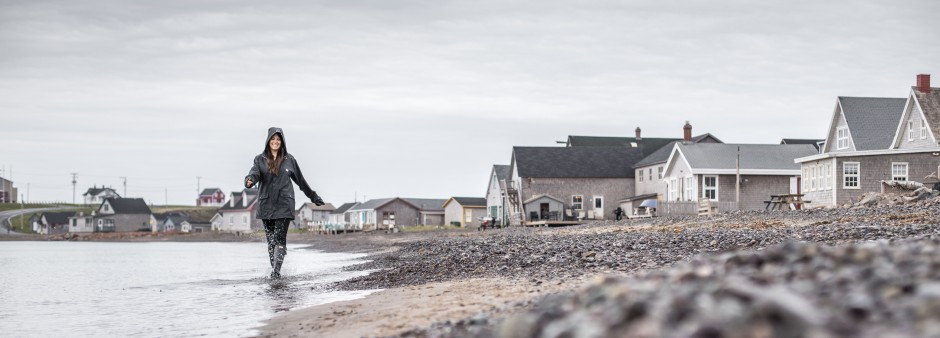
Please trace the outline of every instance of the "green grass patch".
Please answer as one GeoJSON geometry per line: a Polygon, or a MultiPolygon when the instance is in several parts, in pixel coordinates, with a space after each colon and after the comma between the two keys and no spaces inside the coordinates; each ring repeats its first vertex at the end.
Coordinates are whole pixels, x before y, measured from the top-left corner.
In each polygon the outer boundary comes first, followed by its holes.
{"type": "Polygon", "coordinates": [[[27,203],[22,205],[17,203],[4,203],[0,205],[0,211],[18,210],[20,209],[43,208],[54,207],[54,205],[42,204],[31,204],[27,203]]]}
{"type": "Polygon", "coordinates": [[[22,233],[34,234],[35,233],[32,229],[32,227],[29,223],[30,218],[37,213],[30,213],[10,218],[9,220],[13,230],[14,231],[22,233]]]}

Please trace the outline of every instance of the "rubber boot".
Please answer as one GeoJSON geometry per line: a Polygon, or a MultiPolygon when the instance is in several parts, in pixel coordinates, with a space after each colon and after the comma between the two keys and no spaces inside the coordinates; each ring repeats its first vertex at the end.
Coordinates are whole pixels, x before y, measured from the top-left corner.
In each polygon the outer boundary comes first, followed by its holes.
{"type": "Polygon", "coordinates": [[[280,273],[280,269],[286,255],[286,247],[278,245],[274,250],[274,257],[272,266],[273,270],[271,276],[272,279],[276,279],[281,277],[280,273]]]}

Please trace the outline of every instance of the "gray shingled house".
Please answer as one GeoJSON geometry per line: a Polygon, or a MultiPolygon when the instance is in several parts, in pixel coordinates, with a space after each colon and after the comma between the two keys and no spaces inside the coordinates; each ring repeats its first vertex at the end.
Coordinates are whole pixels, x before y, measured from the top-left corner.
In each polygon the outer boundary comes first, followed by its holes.
{"type": "Polygon", "coordinates": [[[299,228],[323,228],[329,221],[329,214],[336,209],[330,202],[323,205],[319,206],[311,202],[305,202],[296,212],[296,217],[295,222],[299,228]]]}
{"type": "Polygon", "coordinates": [[[858,197],[867,192],[881,191],[883,181],[924,181],[928,176],[936,177],[940,163],[940,148],[937,137],[940,133],[940,88],[931,88],[929,75],[921,74],[906,98],[838,97],[830,122],[822,153],[795,159],[801,165],[802,181],[802,191],[814,206],[824,206],[839,205],[856,201],[858,197]]]}
{"type": "Polygon", "coordinates": [[[35,232],[42,234],[60,234],[69,232],[70,218],[77,213],[73,211],[68,211],[64,212],[43,212],[36,220],[36,224],[32,225],[35,232]]]}
{"type": "Polygon", "coordinates": [[[714,202],[736,202],[736,172],[740,171],[740,205],[728,208],[738,207],[742,210],[764,209],[765,205],[763,201],[770,200],[770,195],[794,193],[801,168],[793,162],[794,159],[815,154],[816,150],[812,145],[804,144],[798,145],[752,144],[676,143],[665,166],[663,181],[666,186],[665,203],[674,202],[696,202],[702,197],[714,202]],[[736,164],[740,155],[740,167],[736,164]]]}
{"type": "Polygon", "coordinates": [[[487,209],[486,216],[492,218],[499,224],[507,224],[503,222],[506,218],[506,188],[509,175],[510,165],[493,165],[490,175],[489,183],[487,188],[486,199],[486,205],[487,209]]]}
{"type": "Polygon", "coordinates": [[[645,155],[645,157],[632,166],[635,171],[635,188],[634,195],[624,200],[620,201],[622,205],[627,205],[622,202],[629,202],[634,208],[640,205],[643,200],[650,199],[662,200],[666,193],[666,185],[663,179],[666,163],[676,144],[681,142],[690,143],[724,143],[712,135],[707,133],[699,136],[692,136],[692,126],[687,122],[683,127],[683,139],[673,139],[664,146],[651,153],[645,155]]]}
{"type": "Polygon", "coordinates": [[[142,231],[151,232],[151,227],[150,221],[152,217],[151,211],[143,199],[139,198],[105,198],[96,211],[94,218],[96,223],[95,232],[127,232],[142,231]]]}
{"type": "Polygon", "coordinates": [[[462,227],[479,227],[481,224],[480,218],[486,216],[487,210],[487,200],[484,198],[470,197],[450,197],[443,205],[445,213],[444,223],[448,225],[456,225],[462,227]]]}
{"type": "Polygon", "coordinates": [[[587,218],[603,218],[612,213],[613,208],[609,207],[604,203],[618,201],[633,195],[634,186],[632,165],[643,157],[643,153],[638,147],[610,146],[572,146],[570,147],[514,147],[509,171],[510,183],[507,192],[511,224],[517,225],[534,218],[556,217],[560,220],[565,218],[566,210],[572,211],[571,217],[582,212],[587,218]],[[533,205],[531,198],[541,195],[563,202],[558,210],[559,204],[546,201],[533,205]],[[526,207],[525,202],[531,203],[526,207]]]}
{"type": "Polygon", "coordinates": [[[443,205],[447,200],[441,199],[393,198],[373,199],[359,204],[349,209],[346,213],[350,214],[350,226],[364,231],[381,230],[388,230],[396,227],[422,225],[443,225],[444,214],[443,205]]]}

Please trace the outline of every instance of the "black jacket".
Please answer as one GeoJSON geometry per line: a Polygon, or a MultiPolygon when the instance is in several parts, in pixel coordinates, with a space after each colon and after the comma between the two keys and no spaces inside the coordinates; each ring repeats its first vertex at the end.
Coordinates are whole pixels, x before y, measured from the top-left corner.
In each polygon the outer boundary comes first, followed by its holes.
{"type": "Polygon", "coordinates": [[[295,159],[287,152],[284,134],[280,128],[272,127],[268,131],[264,152],[254,158],[253,165],[244,180],[252,180],[252,186],[260,183],[259,201],[256,215],[257,219],[277,219],[281,218],[294,219],[294,208],[295,204],[294,191],[291,182],[292,179],[310,200],[319,205],[323,204],[322,200],[305,180],[295,159]],[[268,168],[268,158],[264,155],[270,153],[269,141],[275,134],[279,134],[281,141],[281,146],[284,155],[284,159],[279,169],[280,173],[276,175],[271,173],[268,168]]]}

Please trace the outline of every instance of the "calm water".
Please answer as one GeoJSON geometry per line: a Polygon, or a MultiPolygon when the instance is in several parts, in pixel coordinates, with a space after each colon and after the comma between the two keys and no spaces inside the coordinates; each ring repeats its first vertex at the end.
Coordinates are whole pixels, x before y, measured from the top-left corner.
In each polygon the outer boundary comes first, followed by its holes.
{"type": "Polygon", "coordinates": [[[265,278],[270,272],[265,243],[83,243],[61,242],[0,242],[0,336],[11,337],[55,336],[243,336],[260,333],[253,329],[278,312],[364,296],[370,292],[329,292],[322,289],[323,284],[366,274],[362,272],[342,272],[342,267],[363,262],[364,254],[339,254],[319,252],[291,244],[281,273],[287,277],[275,283],[265,278]]]}

